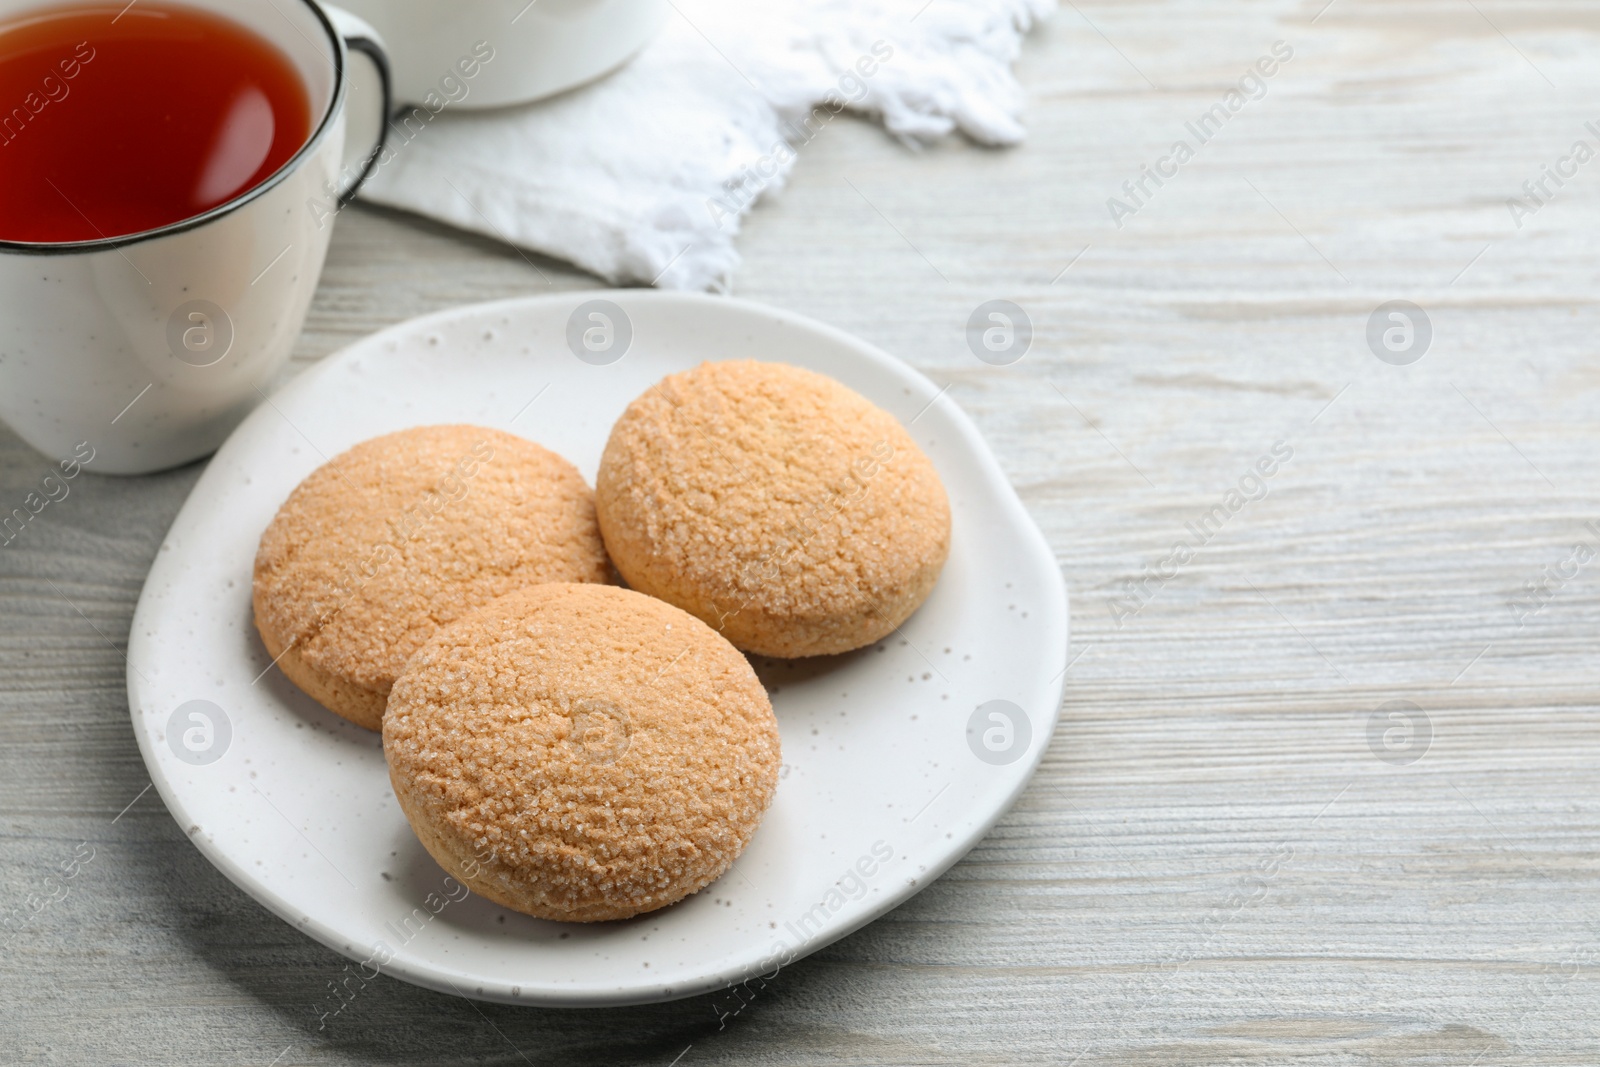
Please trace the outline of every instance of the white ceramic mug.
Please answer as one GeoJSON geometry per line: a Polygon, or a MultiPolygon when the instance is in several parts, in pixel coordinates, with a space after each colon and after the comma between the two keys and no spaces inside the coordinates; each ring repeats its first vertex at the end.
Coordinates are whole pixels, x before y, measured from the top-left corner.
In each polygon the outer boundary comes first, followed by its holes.
{"type": "Polygon", "coordinates": [[[379,29],[393,60],[396,100],[410,104],[437,107],[436,100],[461,109],[495,107],[542,98],[598,78],[631,58],[658,32],[670,11],[670,0],[343,0],[346,7],[379,29]]]}
{"type": "MultiPolygon", "coordinates": [[[[256,403],[287,360],[306,316],[330,240],[332,218],[376,160],[389,106],[387,59],[377,33],[359,18],[308,0],[184,0],[230,19],[272,42],[290,59],[310,97],[313,116],[311,137],[275,174],[246,192],[200,215],[145,232],[99,240],[53,243],[0,241],[0,416],[33,447],[54,458],[71,456],[84,441],[93,449],[92,471],[143,474],[209,455],[256,403]],[[366,98],[358,150],[347,153],[347,104],[354,79],[366,98]],[[357,67],[352,52],[366,57],[357,67]]],[[[0,0],[0,22],[41,7],[40,0],[0,0]]]]}

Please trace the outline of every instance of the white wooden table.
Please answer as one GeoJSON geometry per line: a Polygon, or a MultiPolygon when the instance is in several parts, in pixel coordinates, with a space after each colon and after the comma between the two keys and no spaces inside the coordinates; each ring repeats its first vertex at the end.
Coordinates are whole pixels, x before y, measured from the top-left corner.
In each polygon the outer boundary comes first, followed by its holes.
{"type": "MultiPolygon", "coordinates": [[[[913,155],[865,123],[836,123],[804,150],[792,185],[749,220],[737,293],[806,313],[862,335],[927,372],[976,418],[1061,559],[1073,596],[1074,647],[1063,719],[1041,773],[1013,812],[954,870],[889,917],[789,970],[721,1030],[717,997],[621,1011],[544,1011],[472,1004],[380,979],[322,1032],[314,1009],[344,961],[265,912],[205,863],[147,786],[126,711],[121,650],[146,568],[199,468],[133,480],[86,475],[0,559],[0,910],[67,889],[0,948],[0,1061],[72,1064],[682,1064],[1594,1064],[1600,1061],[1600,562],[1570,563],[1576,543],[1600,547],[1599,360],[1600,163],[1561,163],[1600,112],[1600,7],[1568,0],[1325,0],[1222,3],[1070,3],[1031,42],[1019,71],[1033,92],[1028,145],[1000,154],[953,142],[913,155]],[[1020,303],[1036,329],[1028,357],[1006,368],[979,363],[962,340],[968,314],[994,297],[1020,303]],[[1420,362],[1392,366],[1368,347],[1368,316],[1392,299],[1424,308],[1433,338],[1420,362]],[[1280,39],[1294,51],[1202,146],[1188,130],[1280,39]],[[1577,171],[1518,226],[1506,202],[1548,166],[1577,171]],[[1170,173],[1117,228],[1106,204],[1145,164],[1170,173]],[[1293,455],[1234,509],[1227,495],[1278,442],[1293,455]],[[1172,550],[1209,514],[1209,538],[1185,563],[1172,550]],[[1199,147],[1179,168],[1170,155],[1180,137],[1199,147]],[[1540,606],[1517,617],[1531,581],[1540,606]]],[[[344,215],[298,360],[306,364],[384,324],[459,303],[547,290],[519,253],[409,218],[359,208],[344,215]]],[[[9,509],[44,472],[47,461],[0,433],[0,501],[9,509]]],[[[537,261],[559,289],[593,284],[559,264],[537,261]]]]}

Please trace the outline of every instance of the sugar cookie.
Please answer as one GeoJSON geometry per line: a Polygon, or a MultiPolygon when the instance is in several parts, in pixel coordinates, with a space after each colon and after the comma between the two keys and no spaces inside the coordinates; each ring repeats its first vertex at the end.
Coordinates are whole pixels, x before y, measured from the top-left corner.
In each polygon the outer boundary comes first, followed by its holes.
{"type": "Polygon", "coordinates": [[[883,638],[906,620],[930,593],[948,555],[951,519],[946,493],[931,462],[894,418],[853,391],[823,375],[784,364],[739,361],[712,363],[669,377],[632,402],[613,429],[597,477],[596,500],[600,528],[612,560],[629,586],[679,606],[709,624],[741,649],[777,658],[845,652],[883,638]]]}
{"type": "Polygon", "coordinates": [[[359,725],[378,730],[389,690],[410,655],[441,626],[502,595],[536,583],[552,581],[606,582],[611,574],[598,533],[591,492],[576,469],[564,459],[530,441],[492,429],[453,424],[409,429],[363,442],[314,471],[291,494],[262,536],[254,567],[253,604],[256,624],[267,650],[288,677],[327,708],[359,725]]]}
{"type": "Polygon", "coordinates": [[[659,600],[611,586],[556,583],[525,588],[439,630],[413,658],[394,686],[383,722],[384,749],[395,794],[420,840],[441,866],[472,889],[500,905],[549,920],[592,921],[623,918],[669,905],[713,882],[726,871],[752,837],[774,793],[780,762],[779,734],[767,695],[743,656],[701,621],[659,600]]]}

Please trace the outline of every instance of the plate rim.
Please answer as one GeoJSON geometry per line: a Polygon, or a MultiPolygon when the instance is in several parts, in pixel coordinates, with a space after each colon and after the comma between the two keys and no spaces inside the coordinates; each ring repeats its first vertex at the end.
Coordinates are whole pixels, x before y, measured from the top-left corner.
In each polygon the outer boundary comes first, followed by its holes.
{"type": "MultiPolygon", "coordinates": [[[[349,361],[371,353],[393,337],[414,335],[433,326],[544,305],[576,305],[591,299],[737,309],[824,337],[880,366],[926,387],[929,408],[940,404],[989,481],[997,486],[1012,526],[1020,530],[1041,558],[1051,560],[1048,606],[1058,616],[1068,654],[1072,643],[1069,595],[1058,558],[970,416],[915,367],[870,342],[840,328],[788,309],[737,297],[647,289],[582,289],[458,305],[397,322],[343,345],[282,384],[242,420],[213,455],[169,526],[143,583],[131,623],[126,671],[129,713],[142,760],[170,815],[205,859],[234,886],[288,924],[344,957],[359,959],[336,928],[299,911],[237,865],[211,840],[186,828],[199,823],[173,789],[138,711],[143,680],[136,666],[146,640],[141,622],[150,606],[150,579],[165,567],[167,545],[221,458],[244,430],[288,395],[315,389],[319,381],[349,361]]],[[[382,974],[443,994],[526,1007],[599,1008],[668,1002],[729,988],[756,975],[746,963],[666,988],[659,986],[518,986],[519,993],[442,966],[418,967],[397,958],[381,967],[382,974]]],[[[1064,671],[1044,684],[1051,699],[1037,743],[1005,797],[953,843],[940,860],[885,892],[851,919],[797,944],[782,967],[787,967],[882,918],[928,887],[968,854],[1016,804],[1038,770],[1058,728],[1066,684],[1064,671]]]]}

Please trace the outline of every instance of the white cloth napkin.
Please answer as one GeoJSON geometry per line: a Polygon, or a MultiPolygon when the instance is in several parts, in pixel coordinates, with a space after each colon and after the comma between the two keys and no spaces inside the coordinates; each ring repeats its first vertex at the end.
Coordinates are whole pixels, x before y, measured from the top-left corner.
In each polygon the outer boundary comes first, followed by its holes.
{"type": "Polygon", "coordinates": [[[490,112],[452,112],[448,106],[397,141],[360,195],[569,261],[615,284],[639,283],[694,290],[725,288],[740,259],[733,243],[743,216],[765,192],[779,188],[808,145],[845,108],[878,117],[892,134],[912,144],[958,130],[979,143],[998,146],[1020,142],[1023,93],[1010,68],[1029,29],[1056,6],[1054,0],[674,0],[674,10],[660,36],[614,75],[544,102],[490,112]]]}

